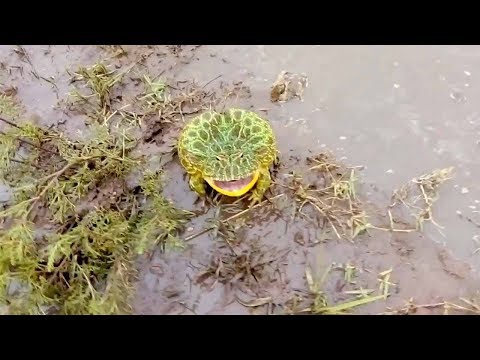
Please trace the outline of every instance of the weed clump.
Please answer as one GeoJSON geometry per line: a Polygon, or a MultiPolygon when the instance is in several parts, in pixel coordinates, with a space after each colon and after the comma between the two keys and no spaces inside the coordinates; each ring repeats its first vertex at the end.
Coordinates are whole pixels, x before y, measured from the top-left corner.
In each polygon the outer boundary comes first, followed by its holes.
{"type": "MultiPolygon", "coordinates": [[[[3,179],[12,186],[14,195],[12,203],[0,213],[4,225],[0,235],[0,285],[3,290],[0,300],[12,306],[10,310],[21,312],[39,312],[42,307],[55,308],[61,313],[70,314],[115,313],[128,311],[128,293],[134,272],[132,265],[133,256],[150,250],[159,243],[170,245],[177,241],[175,236],[188,214],[175,208],[161,195],[160,174],[150,173],[133,192],[127,190],[123,180],[117,182],[118,191],[111,192],[109,198],[103,199],[91,195],[115,179],[124,179],[139,161],[129,156],[133,144],[119,139],[104,127],[100,127],[94,140],[70,142],[54,132],[43,133],[40,143],[47,145],[52,149],[48,156],[54,161],[48,168],[40,145],[36,148],[37,157],[31,157],[32,164],[41,164],[41,171],[25,163],[14,163],[2,158],[7,173],[12,176],[3,179]],[[11,293],[8,289],[12,283],[19,281],[29,285],[29,291],[11,293]],[[27,178],[14,175],[19,173],[28,174],[27,178]],[[38,235],[39,229],[46,231],[44,235],[38,235]],[[139,203],[146,203],[145,208],[140,207],[139,203]],[[92,197],[98,201],[92,203],[92,197]]],[[[29,126],[1,135],[2,154],[13,154],[17,137],[27,137],[29,126]]],[[[37,129],[37,135],[44,131],[37,129]]]]}
{"type": "Polygon", "coordinates": [[[102,121],[90,123],[87,136],[78,140],[72,140],[53,130],[47,130],[30,123],[17,124],[4,119],[9,126],[8,131],[0,132],[0,157],[1,181],[10,186],[14,197],[0,212],[0,307],[4,313],[19,314],[115,314],[131,312],[130,301],[136,274],[134,263],[136,255],[151,251],[156,246],[182,248],[181,243],[177,236],[192,213],[175,208],[162,194],[162,171],[147,171],[143,158],[132,155],[138,141],[132,134],[131,129],[120,122],[112,126],[111,115],[116,111],[110,108],[109,94],[119,78],[106,70],[105,66],[98,64],[80,71],[78,80],[85,82],[92,92],[91,96],[98,100],[93,109],[102,121]],[[135,169],[143,175],[135,186],[127,185],[127,178],[135,169]]]}
{"type": "Polygon", "coordinates": [[[185,244],[176,236],[180,224],[184,224],[188,218],[194,215],[194,213],[178,209],[162,195],[159,178],[159,173],[147,172],[141,187],[142,192],[149,200],[143,208],[140,214],[135,217],[135,225],[132,230],[135,237],[135,252],[141,254],[151,249],[153,246],[160,245],[164,251],[165,247],[172,248],[183,249],[185,244]]]}
{"type": "Polygon", "coordinates": [[[13,98],[13,97],[5,93],[0,93],[0,116],[9,117],[11,118],[19,115],[21,111],[21,108],[13,98]]]}
{"type": "Polygon", "coordinates": [[[88,92],[78,89],[73,90],[70,94],[73,98],[83,102],[83,104],[88,104],[94,107],[98,115],[106,115],[110,108],[110,95],[113,87],[122,79],[123,73],[117,74],[115,70],[110,70],[102,63],[97,63],[90,67],[80,67],[74,74],[71,81],[73,83],[81,81],[88,90],[88,92]],[[93,104],[88,101],[93,98],[95,100],[93,104]]]}

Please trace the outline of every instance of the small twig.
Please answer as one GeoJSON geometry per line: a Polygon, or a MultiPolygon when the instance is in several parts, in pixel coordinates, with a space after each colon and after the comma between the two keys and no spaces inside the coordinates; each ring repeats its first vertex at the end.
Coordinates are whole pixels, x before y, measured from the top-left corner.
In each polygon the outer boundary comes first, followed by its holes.
{"type": "Polygon", "coordinates": [[[462,298],[459,299],[464,302],[474,308],[478,311],[480,312],[480,306],[470,301],[469,300],[462,297],[462,298]]]}
{"type": "Polygon", "coordinates": [[[213,226],[206,228],[201,231],[186,237],[184,240],[185,241],[190,241],[195,238],[204,234],[214,229],[215,227],[216,226],[213,226]]]}
{"type": "Polygon", "coordinates": [[[392,232],[394,229],[394,223],[392,215],[390,210],[388,210],[388,212],[390,223],[390,228],[392,232]]]}
{"type": "Polygon", "coordinates": [[[32,73],[38,80],[40,77],[36,71],[28,53],[27,52],[21,45],[18,45],[19,51],[15,51],[19,54],[24,56],[31,67],[32,69],[32,73]]]}
{"type": "Polygon", "coordinates": [[[55,267],[55,269],[53,273],[48,282],[50,285],[54,282],[55,278],[55,276],[59,273],[60,269],[62,269],[66,262],[68,258],[69,257],[64,257],[59,265],[55,267]]]}
{"type": "Polygon", "coordinates": [[[409,233],[417,231],[417,229],[394,229],[378,227],[370,224],[369,228],[378,230],[394,232],[398,232],[409,233]]]}
{"type": "Polygon", "coordinates": [[[396,310],[381,313],[378,315],[383,315],[394,314],[403,313],[407,314],[414,310],[416,310],[420,308],[435,308],[443,306],[447,305],[445,304],[447,303],[443,302],[428,304],[423,304],[419,305],[413,304],[410,300],[403,308],[396,310]]]}
{"type": "Polygon", "coordinates": [[[323,211],[322,211],[318,205],[311,201],[308,202],[317,209],[327,220],[333,229],[335,233],[339,240],[341,237],[339,233],[333,223],[329,215],[328,217],[327,214],[323,211]]]}
{"type": "Polygon", "coordinates": [[[90,290],[91,295],[93,299],[94,301],[95,299],[95,292],[96,292],[91,283],[89,278],[88,278],[86,274],[80,265],[79,266],[77,262],[76,264],[76,266],[80,271],[84,277],[87,282],[88,285],[90,290]]]}
{"type": "Polygon", "coordinates": [[[14,123],[1,117],[0,116],[0,121],[2,121],[12,126],[22,130],[22,128],[14,123]]]}
{"type": "Polygon", "coordinates": [[[222,76],[223,75],[218,75],[218,76],[209,81],[204,85],[203,84],[202,89],[206,87],[208,85],[222,76]]]}
{"type": "MultiPolygon", "coordinates": [[[[17,137],[14,139],[20,142],[31,146],[36,148],[50,153],[56,155],[56,153],[50,150],[46,149],[27,140],[17,137]]],[[[8,136],[7,134],[2,131],[0,131],[0,134],[7,136],[8,136]]],[[[15,125],[13,125],[20,129],[22,129],[15,125]]]]}
{"type": "Polygon", "coordinates": [[[44,170],[44,169],[32,163],[28,163],[23,161],[12,158],[11,158],[8,160],[15,162],[23,164],[32,166],[40,170],[44,170]]]}
{"type": "Polygon", "coordinates": [[[388,214],[390,222],[390,228],[388,228],[378,227],[370,224],[369,227],[369,228],[378,230],[396,232],[400,232],[409,233],[417,231],[417,229],[400,229],[394,228],[394,223],[392,215],[390,210],[388,210],[388,214]]]}
{"type": "Polygon", "coordinates": [[[73,165],[71,162],[70,164],[68,164],[58,171],[54,173],[49,175],[40,181],[43,182],[44,182],[52,178],[53,178],[45,187],[39,195],[38,197],[41,198],[46,192],[53,184],[54,180],[55,181],[73,165]]]}
{"type": "Polygon", "coordinates": [[[466,308],[457,304],[451,302],[445,301],[437,303],[417,305],[413,303],[413,299],[410,300],[403,308],[396,310],[385,312],[379,315],[396,314],[401,313],[408,314],[412,311],[422,308],[436,308],[444,306],[445,310],[452,309],[460,311],[471,312],[475,314],[479,314],[480,309],[476,305],[465,299],[461,298],[459,299],[473,307],[473,309],[466,308]]]}

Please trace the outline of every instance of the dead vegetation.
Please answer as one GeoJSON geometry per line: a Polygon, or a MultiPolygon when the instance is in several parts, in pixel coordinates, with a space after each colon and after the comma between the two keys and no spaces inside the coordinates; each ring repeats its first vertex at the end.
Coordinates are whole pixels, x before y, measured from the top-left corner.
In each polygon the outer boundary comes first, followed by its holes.
{"type": "Polygon", "coordinates": [[[295,207],[291,213],[292,218],[300,216],[314,226],[322,229],[328,226],[338,239],[347,239],[352,241],[359,235],[374,230],[409,233],[408,232],[422,231],[424,222],[429,221],[440,227],[433,219],[433,206],[438,197],[438,188],[451,177],[452,168],[436,170],[430,174],[426,174],[414,179],[399,190],[394,191],[394,201],[390,206],[388,210],[389,225],[375,225],[370,222],[370,218],[361,200],[357,195],[357,167],[350,167],[337,162],[331,153],[325,152],[306,159],[308,169],[302,172],[291,172],[283,176],[288,179],[284,184],[277,182],[277,185],[289,191],[289,197],[294,199],[295,207]],[[409,209],[416,209],[416,224],[412,226],[403,226],[401,221],[394,220],[391,209],[399,203],[404,205],[409,209]],[[407,198],[412,200],[407,204],[407,198]],[[417,193],[413,192],[417,188],[417,193]]]}
{"type": "Polygon", "coordinates": [[[111,107],[111,94],[113,87],[121,81],[123,76],[131,69],[127,69],[119,73],[115,70],[111,70],[103,63],[97,63],[90,67],[80,67],[73,75],[71,79],[71,85],[80,82],[81,86],[74,89],[69,93],[70,98],[73,102],[74,108],[92,117],[98,121],[110,120],[108,116],[112,114],[111,107]]]}
{"type": "Polygon", "coordinates": [[[346,238],[352,240],[373,226],[368,223],[366,214],[356,193],[356,184],[357,178],[355,168],[348,168],[336,162],[333,156],[327,152],[306,159],[307,169],[301,174],[297,172],[291,172],[283,175],[285,179],[285,183],[276,182],[279,188],[278,192],[283,192],[282,188],[287,189],[288,196],[292,201],[294,207],[290,212],[292,220],[300,216],[313,226],[323,229],[329,228],[338,239],[346,238]]]}
{"type": "Polygon", "coordinates": [[[441,314],[445,315],[454,314],[459,315],[464,315],[468,314],[473,315],[480,315],[480,305],[478,299],[472,299],[460,298],[456,303],[452,301],[443,301],[435,303],[425,304],[416,304],[413,298],[409,299],[405,306],[399,309],[389,309],[385,312],[381,313],[381,315],[412,315],[420,313],[421,310],[428,309],[429,313],[433,313],[433,311],[441,311],[441,314]]]}
{"type": "MultiPolygon", "coordinates": [[[[188,116],[213,107],[244,88],[237,86],[224,88],[225,97],[218,97],[216,93],[205,89],[208,83],[201,86],[191,82],[170,82],[142,73],[143,91],[126,104],[117,93],[126,75],[136,68],[135,63],[118,70],[105,63],[97,63],[91,66],[78,68],[72,75],[71,83],[74,87],[66,100],[67,112],[85,116],[87,131],[72,139],[54,130],[44,129],[30,122],[12,120],[21,113],[21,107],[12,96],[5,94],[0,97],[0,109],[7,131],[0,133],[0,165],[2,180],[12,188],[14,196],[0,213],[2,226],[0,245],[0,279],[2,311],[8,313],[50,313],[75,314],[129,313],[133,282],[137,273],[132,263],[137,255],[147,253],[159,246],[162,250],[183,248],[183,242],[177,237],[187,220],[195,214],[178,209],[162,195],[162,169],[152,170],[148,159],[134,152],[140,143],[156,142],[162,153],[173,154],[177,134],[188,116]],[[131,174],[138,176],[132,185],[131,174]]],[[[251,275],[260,278],[267,260],[254,257],[258,253],[242,249],[243,265],[231,259],[233,267],[242,266],[246,278],[251,275]]],[[[109,49],[119,56],[125,55],[122,48],[109,49]]],[[[227,280],[230,275],[227,265],[221,275],[227,280]]]]}
{"type": "Polygon", "coordinates": [[[392,272],[390,271],[378,274],[380,284],[377,289],[365,289],[361,287],[357,287],[356,282],[352,280],[352,275],[355,267],[350,264],[345,264],[345,266],[336,266],[332,263],[321,276],[314,276],[311,267],[307,266],[305,272],[305,276],[308,289],[307,294],[296,294],[289,299],[284,306],[286,314],[300,314],[305,313],[323,315],[340,315],[347,314],[357,309],[357,307],[381,300],[385,300],[390,294],[385,284],[388,280],[384,278],[386,273],[392,272]],[[325,285],[328,278],[331,273],[339,270],[344,273],[343,284],[352,289],[343,291],[344,294],[349,297],[354,296],[350,300],[344,301],[330,306],[328,293],[325,289],[325,285]],[[372,294],[377,291],[377,295],[372,294]]]}
{"type": "MultiPolygon", "coordinates": [[[[392,196],[392,202],[389,208],[392,209],[402,205],[404,209],[411,211],[411,216],[415,217],[415,223],[414,228],[419,231],[423,230],[424,222],[431,222],[441,233],[442,226],[437,223],[433,217],[433,206],[439,197],[439,189],[442,184],[453,177],[453,166],[448,168],[436,169],[430,173],[422,175],[413,179],[395,191],[392,196]]],[[[389,209],[390,218],[392,217],[389,209]]]]}
{"type": "MultiPolygon", "coordinates": [[[[220,96],[206,87],[218,77],[202,85],[187,81],[172,82],[167,79],[140,73],[136,63],[120,68],[102,62],[91,65],[79,67],[70,75],[72,88],[65,102],[67,106],[65,113],[85,116],[88,129],[75,140],[53,130],[43,129],[27,121],[13,121],[21,112],[21,108],[10,94],[1,94],[0,110],[7,131],[0,133],[0,155],[3,180],[13,189],[14,197],[0,214],[3,227],[2,234],[1,284],[4,290],[1,299],[11,313],[116,313],[129,311],[129,292],[121,293],[120,289],[130,289],[135,273],[132,262],[136,255],[151,251],[155,246],[180,248],[184,246],[177,236],[183,225],[193,213],[176,209],[162,194],[161,181],[162,171],[149,171],[149,159],[136,155],[135,151],[139,144],[155,142],[161,153],[173,155],[178,132],[188,116],[213,108],[233,96],[244,96],[248,88],[236,82],[232,87],[223,83],[220,96]],[[137,76],[143,84],[143,91],[126,103],[119,91],[127,74],[131,78],[137,76]],[[135,173],[143,174],[133,187],[126,178],[135,173]],[[24,283],[32,284],[24,291],[12,291],[24,283]]],[[[243,248],[244,268],[246,278],[250,275],[261,277],[263,263],[268,260],[255,258],[256,250],[248,254],[243,248]]],[[[128,55],[122,47],[106,47],[110,60],[128,55]]],[[[221,275],[228,279],[229,271],[228,266],[221,275]]]]}

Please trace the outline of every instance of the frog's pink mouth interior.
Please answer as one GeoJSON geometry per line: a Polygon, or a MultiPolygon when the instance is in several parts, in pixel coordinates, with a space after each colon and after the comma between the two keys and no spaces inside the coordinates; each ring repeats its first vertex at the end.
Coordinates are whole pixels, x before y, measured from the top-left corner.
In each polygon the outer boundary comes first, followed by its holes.
{"type": "Polygon", "coordinates": [[[230,181],[224,181],[216,180],[209,178],[205,178],[212,188],[221,193],[228,196],[238,197],[243,195],[253,188],[258,179],[260,174],[258,170],[256,172],[247,177],[238,180],[230,181]]]}
{"type": "Polygon", "coordinates": [[[249,175],[251,176],[242,179],[230,181],[224,181],[212,180],[215,185],[215,186],[221,189],[225,190],[229,192],[236,192],[241,190],[248,186],[252,181],[254,179],[254,175],[249,175]]]}

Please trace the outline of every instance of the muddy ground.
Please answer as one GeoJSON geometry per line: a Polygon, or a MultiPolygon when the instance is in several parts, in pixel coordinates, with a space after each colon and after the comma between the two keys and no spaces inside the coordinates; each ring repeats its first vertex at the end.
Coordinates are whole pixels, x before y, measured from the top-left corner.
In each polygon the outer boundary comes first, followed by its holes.
{"type": "MultiPolygon", "coordinates": [[[[86,126],[83,117],[74,117],[62,110],[62,100],[70,89],[68,71],[103,60],[120,69],[138,61],[142,73],[167,79],[170,85],[180,81],[194,81],[213,91],[223,84],[234,84],[236,91],[229,104],[254,110],[269,119],[277,136],[281,158],[278,177],[306,170],[305,159],[328,150],[339,160],[359,168],[360,184],[357,190],[374,225],[388,227],[387,207],[391,200],[392,191],[411,179],[438,168],[454,167],[454,177],[440,187],[438,200],[433,207],[435,220],[443,229],[427,223],[421,232],[394,232],[370,230],[351,241],[337,238],[334,232],[316,228],[301,218],[293,219],[269,204],[252,210],[241,223],[237,236],[245,251],[262,246],[272,257],[272,268],[260,286],[254,284],[248,288],[236,287],[199,276],[211,262],[215,263],[217,250],[225,241],[213,230],[197,236],[216,213],[215,207],[193,220],[182,237],[188,239],[186,248],[179,252],[156,252],[137,260],[140,271],[133,308],[136,314],[278,314],[296,312],[311,306],[311,298],[305,270],[318,279],[333,264],[321,287],[330,306],[355,299],[349,291],[372,289],[373,296],[381,294],[379,274],[391,269],[389,297],[350,309],[352,314],[377,314],[404,308],[409,299],[418,305],[433,305],[417,308],[416,314],[439,314],[444,312],[444,300],[465,306],[459,298],[476,299],[480,286],[478,272],[480,257],[478,237],[480,201],[480,189],[476,180],[480,170],[476,155],[480,137],[480,108],[475,100],[480,97],[480,46],[131,46],[115,47],[83,46],[23,46],[26,55],[16,46],[0,46],[1,87],[15,87],[28,116],[45,126],[58,128],[72,137],[86,126]],[[271,85],[282,70],[306,75],[309,81],[301,99],[295,98],[283,103],[272,103],[270,97],[271,85]],[[348,266],[354,270],[351,279],[346,274],[348,266]]],[[[191,210],[201,209],[177,160],[175,156],[166,165],[166,195],[179,207],[191,210]]],[[[153,134],[151,143],[143,145],[142,151],[156,157],[164,151],[166,133],[153,134]]],[[[133,81],[123,87],[118,101],[127,103],[138,85],[133,81]]],[[[3,190],[0,200],[5,201],[9,194],[3,190]]]]}

